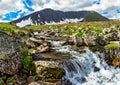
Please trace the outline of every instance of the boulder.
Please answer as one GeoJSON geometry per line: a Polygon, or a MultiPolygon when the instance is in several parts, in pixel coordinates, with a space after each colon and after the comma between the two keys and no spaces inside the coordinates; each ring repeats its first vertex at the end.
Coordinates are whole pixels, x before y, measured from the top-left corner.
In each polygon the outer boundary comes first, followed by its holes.
{"type": "Polygon", "coordinates": [[[96,42],[94,40],[83,38],[84,44],[88,46],[95,46],[96,44],[96,42]]]}
{"type": "Polygon", "coordinates": [[[73,35],[72,38],[73,42],[75,46],[79,46],[83,45],[83,39],[75,35],[73,35]]]}
{"type": "Polygon", "coordinates": [[[42,38],[37,39],[33,37],[29,38],[29,40],[30,40],[37,43],[41,44],[44,43],[44,39],[42,38]]]}
{"type": "Polygon", "coordinates": [[[64,54],[60,53],[62,54],[54,52],[53,52],[47,52],[49,53],[44,53],[36,54],[34,57],[33,66],[34,64],[35,72],[37,75],[36,79],[39,81],[40,80],[47,82],[49,83],[44,85],[59,85],[54,83],[57,83],[57,81],[62,79],[63,73],[63,63],[64,61],[69,59],[71,58],[69,54],[68,56],[68,53],[64,54]]]}
{"type": "Polygon", "coordinates": [[[15,38],[6,34],[2,32],[0,32],[0,72],[11,75],[13,75],[17,73],[19,68],[20,68],[22,61],[23,55],[24,57],[24,52],[22,52],[22,49],[26,48],[26,46],[15,38]]]}
{"type": "Polygon", "coordinates": [[[37,52],[41,53],[46,52],[48,52],[50,48],[49,46],[39,45],[41,46],[37,47],[37,52]]]}
{"type": "Polygon", "coordinates": [[[116,43],[118,42],[114,43],[111,43],[105,46],[103,50],[103,53],[105,61],[110,65],[114,65],[112,64],[114,59],[116,59],[116,57],[120,55],[120,46],[116,43]]]}

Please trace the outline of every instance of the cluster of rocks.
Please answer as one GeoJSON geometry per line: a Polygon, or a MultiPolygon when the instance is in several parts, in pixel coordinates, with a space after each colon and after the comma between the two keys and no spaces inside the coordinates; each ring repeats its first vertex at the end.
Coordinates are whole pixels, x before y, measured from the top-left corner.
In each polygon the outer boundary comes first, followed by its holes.
{"type": "MultiPolygon", "coordinates": [[[[21,42],[12,36],[8,35],[3,32],[0,32],[0,65],[0,85],[26,85],[24,84],[33,85],[61,85],[61,81],[62,77],[63,67],[62,65],[63,61],[65,58],[61,57],[61,59],[57,57],[62,56],[60,55],[56,55],[58,54],[54,52],[50,52],[50,42],[48,42],[43,38],[36,36],[28,38],[25,40],[24,41],[26,42],[21,42]],[[29,55],[28,54],[30,55],[32,59],[30,69],[27,71],[29,72],[24,71],[23,60],[25,55],[29,55]],[[33,49],[35,49],[31,51],[33,52],[29,54],[29,53],[24,50],[26,49],[28,50],[32,48],[33,49]]],[[[26,62],[28,61],[30,60],[26,60],[26,62]]],[[[26,66],[28,66],[27,64],[26,66]]]]}
{"type": "Polygon", "coordinates": [[[29,47],[34,48],[34,53],[38,52],[41,53],[49,51],[50,47],[50,44],[43,39],[45,38],[36,38],[33,37],[29,38],[26,42],[26,43],[29,47]]]}

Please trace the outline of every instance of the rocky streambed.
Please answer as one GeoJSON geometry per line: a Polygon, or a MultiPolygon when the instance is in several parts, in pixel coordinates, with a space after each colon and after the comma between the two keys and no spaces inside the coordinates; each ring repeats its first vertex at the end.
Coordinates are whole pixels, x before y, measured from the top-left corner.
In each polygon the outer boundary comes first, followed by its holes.
{"type": "MultiPolygon", "coordinates": [[[[83,37],[79,37],[79,36],[75,34],[71,35],[65,35],[63,34],[64,30],[56,30],[52,31],[46,30],[40,30],[32,31],[29,36],[25,36],[18,39],[17,39],[13,36],[8,35],[3,32],[0,32],[0,85],[63,85],[69,85],[67,84],[73,85],[71,84],[68,79],[68,83],[62,83],[62,82],[66,81],[63,77],[65,76],[67,71],[66,70],[64,64],[66,64],[66,61],[73,60],[74,60],[76,53],[79,54],[85,53],[87,51],[83,48],[88,47],[92,52],[99,51],[102,55],[102,59],[110,66],[120,67],[120,35],[118,29],[116,32],[116,29],[112,29],[108,31],[107,27],[103,32],[98,35],[90,33],[86,31],[86,35],[83,37]]],[[[72,84],[74,85],[77,83],[73,84],[75,83],[72,84]]],[[[94,61],[89,61],[92,62],[94,61]]]]}

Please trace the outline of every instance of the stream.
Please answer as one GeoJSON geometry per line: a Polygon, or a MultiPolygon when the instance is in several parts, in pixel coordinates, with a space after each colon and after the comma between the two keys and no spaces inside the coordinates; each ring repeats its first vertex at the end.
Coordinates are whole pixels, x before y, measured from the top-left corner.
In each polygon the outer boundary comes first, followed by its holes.
{"type": "Polygon", "coordinates": [[[102,54],[101,54],[98,52],[93,53],[93,52],[88,49],[90,48],[85,47],[85,51],[86,51],[85,53],[81,53],[81,55],[79,52],[75,51],[73,47],[69,45],[64,46],[60,45],[63,43],[58,41],[56,42],[54,42],[53,45],[54,47],[52,48],[59,52],[66,53],[68,53],[72,55],[73,57],[73,59],[69,59],[69,60],[64,62],[64,76],[62,78],[62,85],[120,85],[120,70],[119,68],[115,68],[111,66],[108,66],[104,60],[102,58],[102,54]]]}
{"type": "Polygon", "coordinates": [[[61,45],[65,42],[63,41],[52,41],[48,39],[48,41],[46,38],[46,41],[50,42],[53,50],[58,51],[56,52],[67,53],[71,55],[72,55],[73,58],[68,60],[64,62],[63,67],[64,71],[63,74],[64,74],[62,78],[62,85],[120,85],[120,69],[118,68],[113,67],[108,65],[104,60],[102,57],[103,57],[101,53],[97,52],[94,52],[90,51],[88,47],[84,47],[85,53],[80,53],[76,51],[75,51],[74,47],[73,47],[69,45],[61,45]]]}

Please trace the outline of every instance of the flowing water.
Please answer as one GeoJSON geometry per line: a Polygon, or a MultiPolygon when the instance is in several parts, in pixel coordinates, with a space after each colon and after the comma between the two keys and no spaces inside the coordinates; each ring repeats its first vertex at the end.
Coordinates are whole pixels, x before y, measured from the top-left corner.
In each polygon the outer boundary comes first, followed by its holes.
{"type": "Polygon", "coordinates": [[[103,56],[98,52],[94,53],[92,52],[87,48],[85,48],[86,52],[81,54],[80,53],[75,51],[72,46],[63,46],[59,44],[62,42],[57,42],[55,43],[54,41],[55,45],[53,44],[54,47],[52,48],[55,49],[57,51],[71,54],[74,58],[69,60],[65,62],[64,63],[64,75],[62,79],[62,85],[120,85],[120,70],[119,68],[115,68],[107,65],[104,60],[103,60],[101,56],[103,56]],[[58,44],[60,45],[57,45],[58,44]]]}
{"type": "Polygon", "coordinates": [[[62,80],[62,85],[120,85],[120,70],[119,68],[115,68],[110,66],[106,64],[104,60],[102,58],[102,54],[101,54],[98,52],[94,53],[87,48],[85,48],[86,52],[85,53],[81,53],[81,55],[79,52],[75,51],[73,47],[69,45],[63,46],[64,41],[53,41],[45,39],[52,44],[52,49],[54,49],[56,51],[64,53],[68,53],[72,55],[73,58],[68,60],[69,61],[64,62],[64,74],[62,80]]]}

